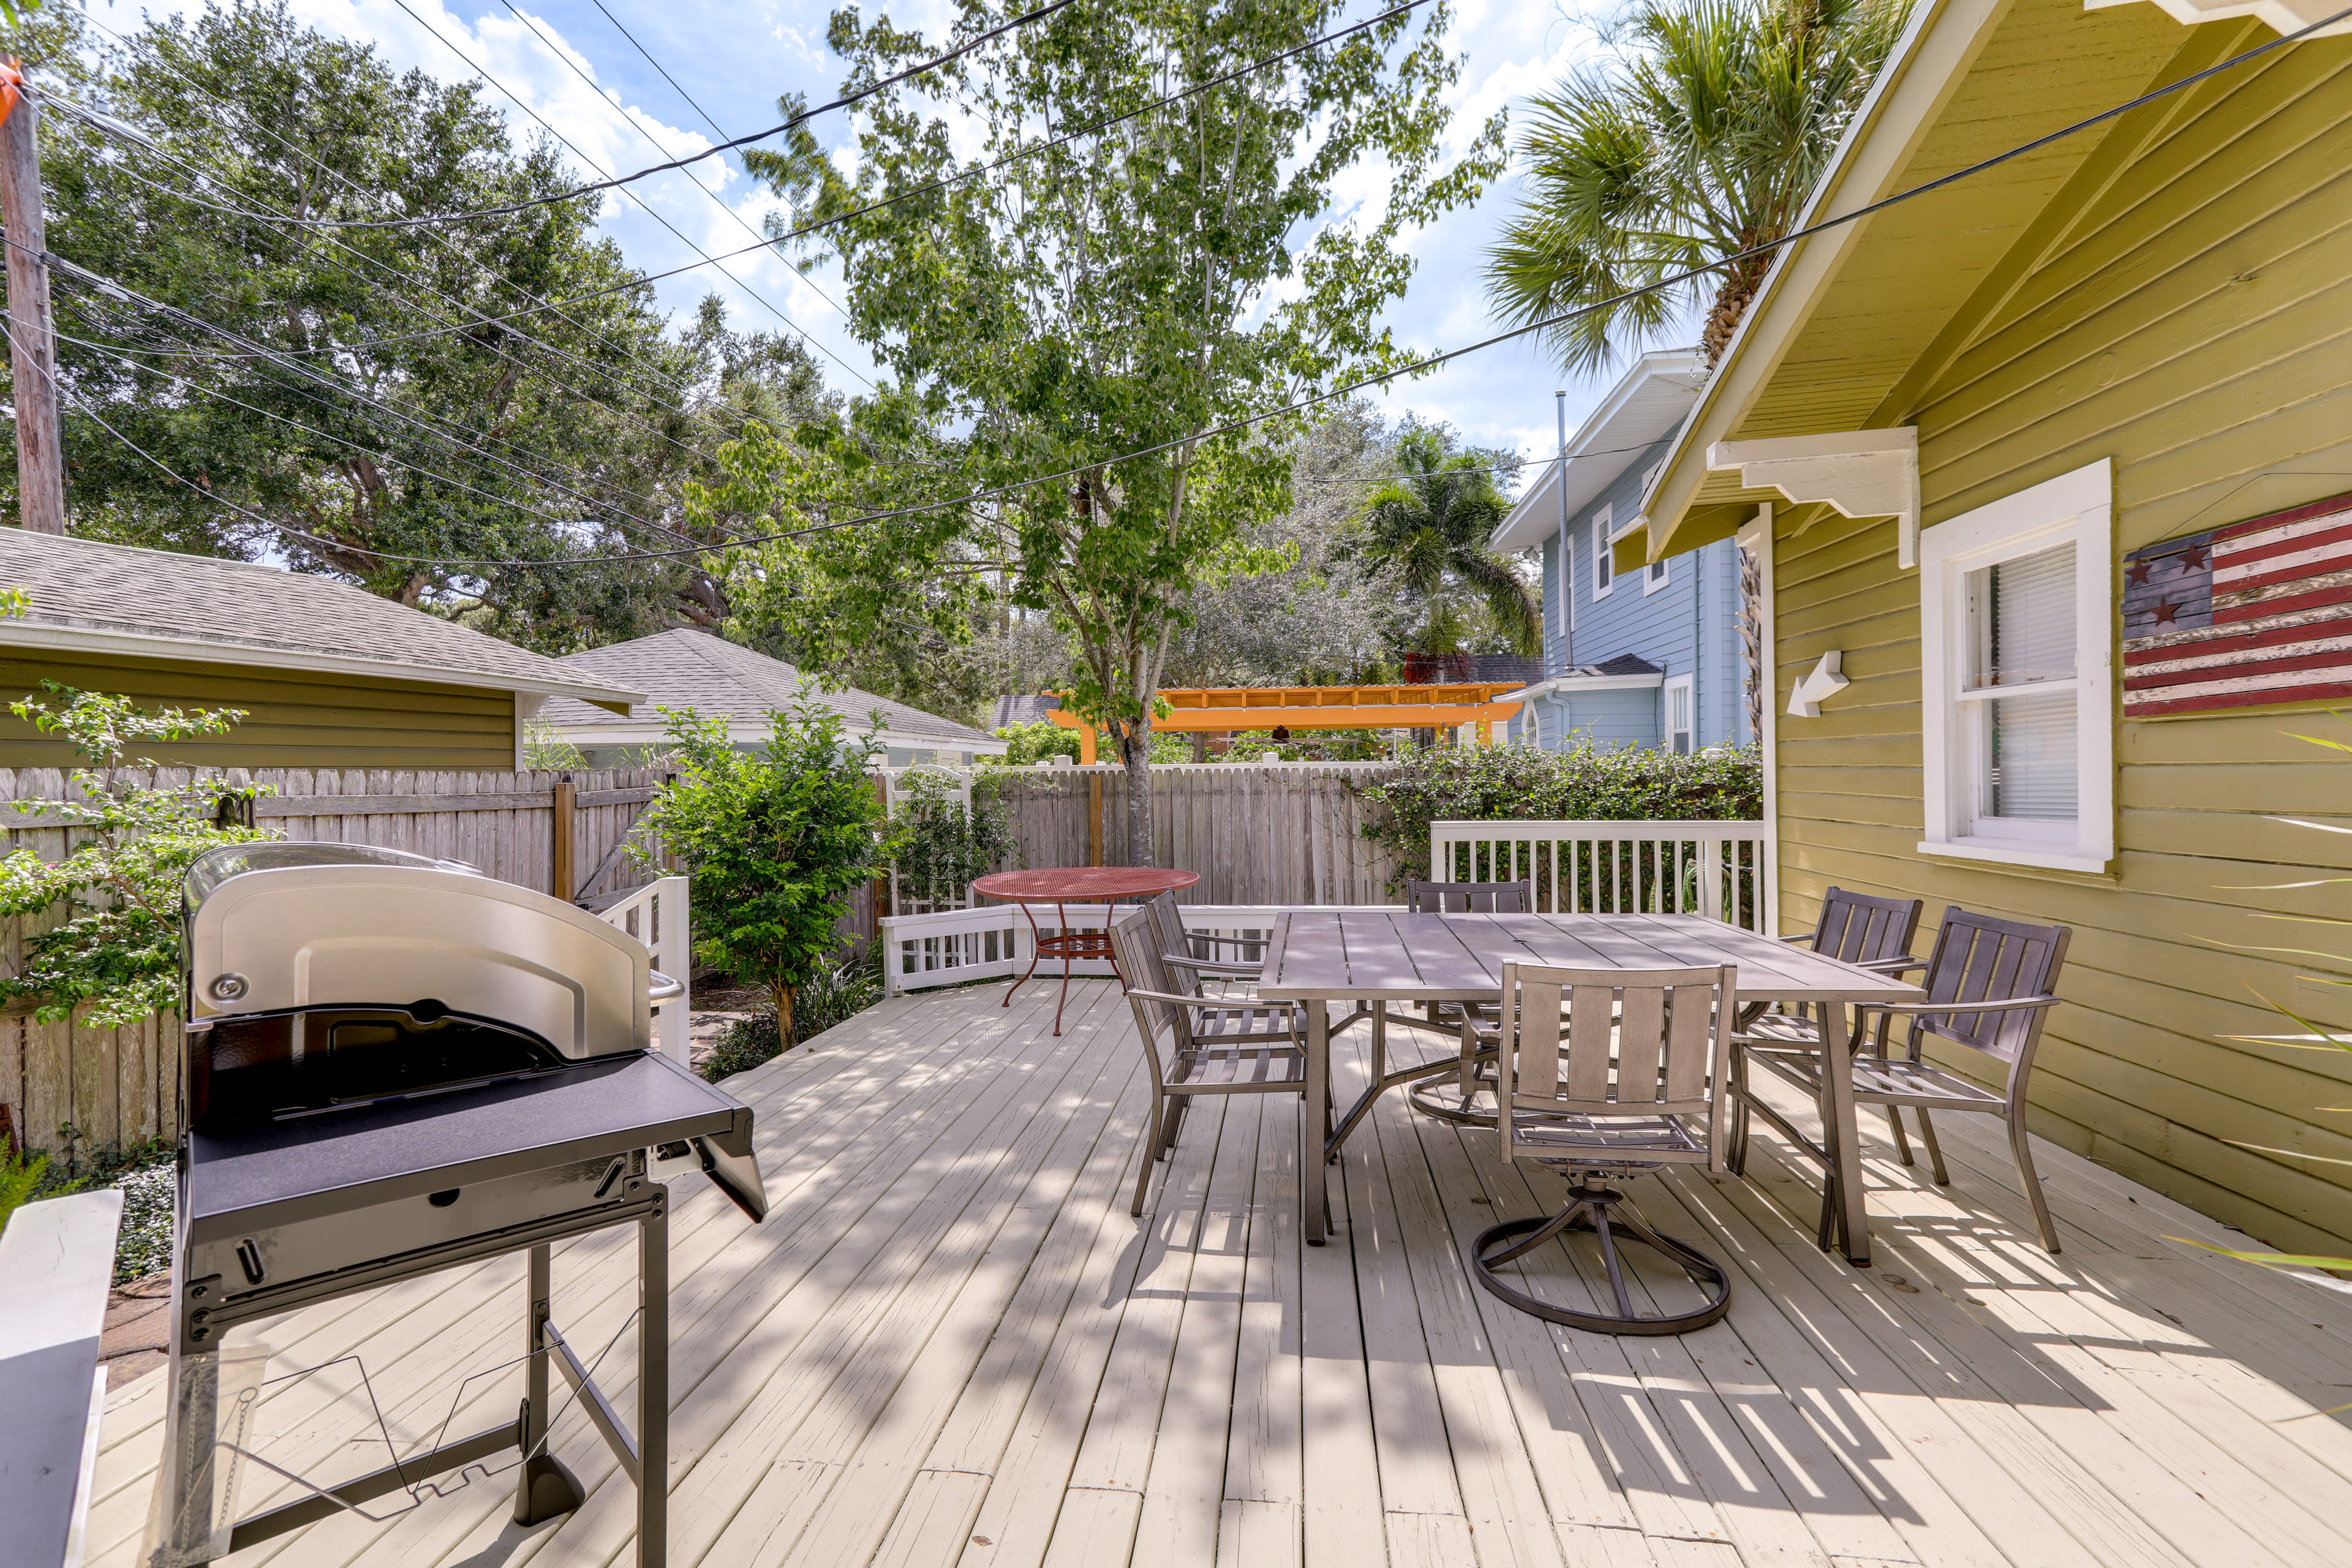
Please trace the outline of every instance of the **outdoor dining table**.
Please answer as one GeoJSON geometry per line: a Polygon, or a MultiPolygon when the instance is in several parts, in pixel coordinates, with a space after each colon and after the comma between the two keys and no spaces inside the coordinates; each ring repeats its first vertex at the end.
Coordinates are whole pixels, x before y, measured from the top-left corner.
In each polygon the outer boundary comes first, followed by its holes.
{"type": "MultiPolygon", "coordinates": [[[[1839,1226],[1844,1254],[1855,1267],[1869,1267],[1869,1249],[1851,1066],[1853,1045],[1846,1011],[1851,1004],[1916,1002],[1924,994],[1916,986],[1708,917],[1674,914],[1411,914],[1396,910],[1292,910],[1276,916],[1256,996],[1264,1002],[1291,1001],[1307,1004],[1307,1127],[1325,1126],[1330,1094],[1330,1002],[1369,1005],[1340,1020],[1342,1029],[1368,1015],[1377,1018],[1384,1003],[1498,1003],[1505,963],[1623,970],[1736,964],[1738,1004],[1812,1004],[1822,1021],[1827,1067],[1822,1115],[1825,1141],[1838,1168],[1839,1226]]],[[[1322,1162],[1302,1161],[1305,1239],[1322,1246],[1327,1229],[1326,1164],[1338,1158],[1339,1138],[1331,1140],[1322,1162]]]]}
{"type": "Polygon", "coordinates": [[[1008,987],[1002,1005],[1008,1008],[1013,993],[1031,977],[1040,958],[1060,957],[1063,961],[1062,989],[1055,1011],[1054,1035],[1059,1037],[1073,960],[1107,961],[1119,973],[1108,928],[1071,928],[1065,909],[1070,903],[1133,901],[1194,886],[1201,879],[1197,872],[1144,867],[1073,867],[1036,868],[990,874],[973,880],[974,893],[1020,904],[1032,931],[1032,952],[1026,971],[1008,987]],[[1057,913],[1054,935],[1041,933],[1032,905],[1053,904],[1057,913]]]}

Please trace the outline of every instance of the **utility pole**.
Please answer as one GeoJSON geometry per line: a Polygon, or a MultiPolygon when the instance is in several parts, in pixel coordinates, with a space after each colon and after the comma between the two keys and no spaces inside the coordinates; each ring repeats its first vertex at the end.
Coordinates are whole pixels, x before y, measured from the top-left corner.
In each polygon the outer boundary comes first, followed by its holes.
{"type": "Polygon", "coordinates": [[[15,101],[0,121],[0,215],[6,230],[5,293],[16,434],[21,526],[29,531],[60,535],[66,532],[60,425],[56,389],[56,360],[47,274],[38,140],[38,101],[24,89],[17,67],[10,66],[4,76],[15,101]]]}

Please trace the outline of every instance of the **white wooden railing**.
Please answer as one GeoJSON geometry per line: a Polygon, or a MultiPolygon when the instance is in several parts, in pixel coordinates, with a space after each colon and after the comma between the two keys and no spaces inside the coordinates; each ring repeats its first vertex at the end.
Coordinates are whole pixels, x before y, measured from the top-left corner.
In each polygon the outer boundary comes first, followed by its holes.
{"type": "Polygon", "coordinates": [[[688,1064],[692,963],[688,877],[667,876],[646,884],[597,912],[597,917],[634,936],[650,951],[654,969],[688,988],[674,999],[656,1005],[653,1020],[659,1049],[682,1066],[688,1064]]]}
{"type": "Polygon", "coordinates": [[[1770,825],[1758,821],[1652,820],[1641,821],[1439,821],[1431,826],[1431,876],[1439,881],[1533,881],[1538,911],[1568,913],[1696,913],[1765,931],[1774,930],[1777,882],[1775,846],[1770,825]]]}
{"type": "MultiPolygon", "coordinates": [[[[1000,903],[985,907],[884,918],[878,922],[886,992],[893,994],[1018,975],[1029,967],[1033,947],[1032,929],[1019,906],[1000,903]]],[[[1187,930],[1241,937],[1267,937],[1279,910],[1269,906],[1180,905],[1187,930]]],[[[1099,930],[1134,905],[1071,904],[1065,908],[1068,930],[1099,930]]],[[[1108,960],[1073,961],[1069,973],[1080,976],[1107,976],[1114,973],[1108,960]]],[[[1265,956],[1262,946],[1221,949],[1219,957],[1249,962],[1265,956]]],[[[1039,975],[1060,978],[1062,961],[1051,958],[1039,964],[1039,975]]],[[[1040,909],[1039,931],[1049,935],[1056,931],[1051,909],[1040,909]]]]}

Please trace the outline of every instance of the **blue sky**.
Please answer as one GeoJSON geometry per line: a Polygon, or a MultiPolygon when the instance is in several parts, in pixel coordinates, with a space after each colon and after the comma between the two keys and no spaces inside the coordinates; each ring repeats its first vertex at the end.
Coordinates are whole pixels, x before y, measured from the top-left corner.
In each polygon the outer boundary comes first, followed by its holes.
{"type": "MultiPolygon", "coordinates": [[[[414,17],[394,0],[291,0],[296,16],[321,30],[373,42],[394,67],[417,67],[448,79],[485,73],[495,84],[487,96],[523,132],[540,129],[502,87],[577,147],[576,161],[624,172],[716,142],[775,122],[778,96],[798,91],[819,102],[834,95],[845,72],[823,42],[829,5],[764,0],[722,5],[710,0],[603,0],[610,17],[592,0],[515,0],[521,16],[497,0],[406,0],[414,17]]],[[[1605,0],[1458,0],[1453,47],[1469,57],[1454,92],[1456,145],[1497,109],[1514,109],[1596,47],[1580,16],[1605,14],[1605,0]]],[[[1388,391],[1383,406],[1448,422],[1475,442],[1538,455],[1553,446],[1553,389],[1567,385],[1572,419],[1590,408],[1612,377],[1567,381],[1538,350],[1520,342],[1494,349],[1388,391]]],[[[630,200],[608,200],[604,224],[635,265],[655,272],[694,259],[693,245],[715,255],[752,243],[772,201],[730,158],[637,184],[630,200]]],[[[832,267],[804,278],[772,254],[758,254],[685,275],[660,285],[662,303],[684,312],[709,288],[726,296],[740,327],[795,328],[811,340],[833,385],[860,391],[874,365],[845,330],[840,278],[832,267]]],[[[1495,331],[1479,281],[1482,251],[1516,202],[1516,174],[1409,242],[1418,264],[1412,289],[1389,314],[1401,342],[1423,349],[1452,347],[1495,331]]],[[[940,37],[952,10],[941,0],[918,0],[889,11],[898,24],[940,37]]],[[[1382,185],[1379,172],[1368,170],[1340,192],[1339,222],[1382,185]]],[[[843,142],[849,121],[837,114],[820,123],[826,142],[843,142]]],[[[1360,0],[1356,15],[1371,15],[1378,0],[1360,0]]]]}

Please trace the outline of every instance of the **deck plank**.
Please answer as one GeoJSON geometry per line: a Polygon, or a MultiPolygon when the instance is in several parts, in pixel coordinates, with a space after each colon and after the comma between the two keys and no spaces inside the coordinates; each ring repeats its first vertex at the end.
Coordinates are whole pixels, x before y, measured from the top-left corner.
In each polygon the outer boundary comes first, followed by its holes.
{"type": "MultiPolygon", "coordinates": [[[[681,1568],[1037,1568],[1522,1564],[1668,1568],[1912,1563],[1954,1568],[2334,1563],[2352,1500],[2352,1418],[2315,1413],[2352,1394],[2352,1295],[2202,1254],[2166,1237],[2227,1243],[2234,1235],[2090,1161],[2036,1146],[2067,1250],[2041,1254],[1996,1127],[1958,1117],[1938,1124],[1956,1182],[1939,1190],[1893,1161],[1879,1123],[1862,1129],[1879,1268],[1857,1272],[1811,1247],[1815,1179],[1759,1133],[1749,1181],[1640,1176],[1635,1201],[1734,1268],[1732,1314],[1704,1332],[1645,1344],[1554,1329],[1477,1289],[1463,1250],[1485,1224],[1558,1202],[1556,1178],[1500,1163],[1484,1142],[1383,1100],[1332,1172],[1332,1244],[1305,1247],[1297,1217],[1302,1112],[1286,1096],[1197,1103],[1140,1220],[1127,1215],[1146,1097],[1129,1014],[1109,982],[1079,980],[1058,1041],[1049,986],[999,1008],[1000,985],[903,994],[730,1085],[754,1107],[772,1216],[754,1228],[699,1181],[681,1184],[672,1215],[672,1562],[681,1568]]],[[[450,1415],[456,1384],[520,1348],[520,1262],[506,1258],[310,1309],[259,1328],[278,1372],[358,1354],[397,1439],[415,1444],[450,1415]]],[[[508,1482],[478,1476],[381,1523],[344,1515],[231,1559],[233,1568],[620,1568],[632,1558],[632,1492],[573,1408],[553,1439],[591,1490],[579,1513],[526,1532],[508,1522],[508,1482]]],[[[599,1378],[625,1413],[634,1407],[634,1238],[615,1234],[559,1248],[558,1319],[586,1351],[614,1345],[599,1378]]],[[[109,1399],[89,1562],[131,1568],[160,1436],[160,1373],[109,1399]]],[[[362,1468],[371,1416],[347,1368],[291,1382],[266,1405],[269,1440],[362,1468]]],[[[510,1415],[520,1374],[510,1367],[467,1385],[453,1424],[467,1430],[510,1415]]],[[[1360,1028],[1334,1042],[1341,1103],[1362,1075],[1360,1028]]],[[[257,1478],[247,1510],[288,1486],[257,1478]]]]}

